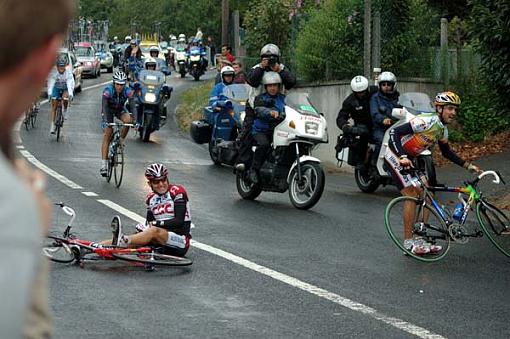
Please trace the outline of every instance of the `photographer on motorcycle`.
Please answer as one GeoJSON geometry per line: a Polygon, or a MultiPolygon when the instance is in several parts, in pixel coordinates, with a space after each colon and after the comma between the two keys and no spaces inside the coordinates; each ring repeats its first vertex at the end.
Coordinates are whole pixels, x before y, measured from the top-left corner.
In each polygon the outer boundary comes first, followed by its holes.
{"type": "Polygon", "coordinates": [[[259,171],[271,149],[271,145],[273,138],[273,133],[275,126],[285,118],[285,96],[281,93],[282,85],[282,79],[278,73],[274,72],[266,72],[263,77],[262,82],[265,92],[257,96],[254,101],[255,118],[251,132],[255,141],[257,142],[257,147],[253,156],[253,160],[249,176],[252,183],[257,184],[259,180],[259,171]]]}
{"type": "Polygon", "coordinates": [[[353,78],[350,84],[352,92],[343,102],[342,106],[338,114],[336,121],[338,128],[342,130],[342,135],[347,141],[342,147],[349,146],[349,158],[348,163],[353,166],[359,166],[364,168],[369,140],[372,132],[372,118],[370,112],[370,96],[378,91],[376,86],[369,86],[368,78],[358,75],[353,78]],[[348,124],[350,119],[354,121],[353,125],[348,124]]]}
{"type": "Polygon", "coordinates": [[[250,162],[251,152],[251,146],[253,142],[253,138],[251,133],[252,129],[252,125],[255,118],[255,113],[253,109],[255,97],[263,91],[262,79],[267,72],[274,72],[278,73],[282,81],[282,85],[280,89],[282,93],[286,90],[289,90],[295,86],[296,82],[296,77],[288,71],[280,61],[280,50],[275,44],[267,44],[260,50],[260,63],[254,66],[246,75],[246,82],[251,86],[249,94],[249,99],[246,104],[242,132],[240,138],[241,143],[239,151],[239,156],[235,168],[241,171],[245,169],[245,163],[250,162]]]}
{"type": "Polygon", "coordinates": [[[392,112],[393,108],[401,108],[402,106],[398,104],[399,93],[396,89],[397,81],[396,76],[391,72],[381,72],[379,79],[379,90],[370,99],[370,112],[372,117],[373,127],[372,136],[375,143],[375,148],[372,160],[375,168],[384,136],[386,130],[395,122],[392,117],[392,112]]]}

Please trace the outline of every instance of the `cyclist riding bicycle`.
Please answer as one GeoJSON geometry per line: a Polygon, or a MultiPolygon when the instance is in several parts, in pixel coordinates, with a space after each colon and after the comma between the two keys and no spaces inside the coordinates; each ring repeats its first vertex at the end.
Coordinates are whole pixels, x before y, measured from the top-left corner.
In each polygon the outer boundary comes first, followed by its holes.
{"type": "Polygon", "coordinates": [[[159,245],[164,247],[166,254],[178,256],[184,256],[187,252],[189,248],[191,236],[190,234],[191,222],[189,205],[186,190],[182,186],[169,183],[168,176],[168,170],[162,163],[153,163],[148,166],[145,171],[145,176],[152,191],[147,196],[146,201],[147,211],[145,224],[140,224],[136,225],[137,233],[130,235],[123,234],[120,224],[112,229],[113,235],[112,240],[106,240],[92,246],[114,245],[122,247],[136,247],[150,245],[159,245]]]}
{"type": "MultiPolygon", "coordinates": [[[[107,175],[108,155],[108,147],[113,130],[111,126],[107,126],[108,123],[113,123],[115,116],[124,123],[132,123],[132,118],[130,112],[135,112],[135,103],[133,99],[133,90],[126,85],[127,77],[125,73],[120,70],[113,75],[113,82],[105,87],[102,96],[102,109],[101,113],[103,122],[104,133],[101,150],[102,160],[102,166],[99,173],[104,177],[107,175]],[[127,106],[127,105],[129,105],[129,111],[127,106]]],[[[128,133],[129,127],[125,126],[121,132],[121,147],[124,143],[124,140],[128,133]]]]}
{"type": "MultiPolygon", "coordinates": [[[[68,62],[63,58],[58,58],[56,62],[56,66],[50,73],[47,84],[48,96],[51,101],[51,122],[50,133],[55,134],[56,127],[55,124],[56,113],[58,101],[64,99],[72,99],[75,83],[72,71],[66,67],[68,62]]],[[[63,115],[66,114],[68,102],[64,101],[63,115]]]]}
{"type": "MultiPolygon", "coordinates": [[[[402,195],[418,197],[422,189],[414,186],[412,182],[416,183],[416,178],[409,174],[401,174],[401,170],[413,167],[413,159],[424,150],[429,148],[437,142],[443,156],[454,163],[474,172],[481,172],[479,167],[460,158],[450,147],[448,141],[448,130],[446,125],[454,120],[461,102],[460,98],[457,94],[448,91],[437,94],[435,101],[436,113],[426,113],[416,116],[409,122],[391,129],[389,144],[385,154],[385,162],[402,195]]],[[[415,211],[415,205],[408,204],[404,206],[404,246],[419,255],[441,251],[441,246],[432,245],[419,238],[412,236],[412,221],[415,211]]]]}

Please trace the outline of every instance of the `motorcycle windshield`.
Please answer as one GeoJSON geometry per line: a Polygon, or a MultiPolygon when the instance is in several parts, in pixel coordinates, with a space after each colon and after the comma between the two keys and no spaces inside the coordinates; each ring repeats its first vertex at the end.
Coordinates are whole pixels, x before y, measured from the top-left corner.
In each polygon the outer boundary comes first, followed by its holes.
{"type": "Polygon", "coordinates": [[[404,93],[400,95],[399,99],[399,103],[404,107],[411,113],[414,115],[418,115],[424,113],[432,113],[436,111],[430,98],[427,94],[418,92],[407,92],[409,93],[404,93]]]}
{"type": "Polygon", "coordinates": [[[286,97],[285,101],[286,105],[290,107],[299,113],[305,115],[320,117],[320,114],[311,102],[307,93],[299,92],[290,92],[286,97]]]}
{"type": "Polygon", "coordinates": [[[162,72],[158,71],[142,70],[139,75],[140,82],[141,82],[143,86],[154,86],[156,87],[162,85],[165,81],[165,76],[162,72]]]}
{"type": "Polygon", "coordinates": [[[248,95],[249,85],[243,84],[233,84],[225,87],[222,94],[228,98],[228,100],[235,101],[239,103],[244,104],[248,99],[248,95]]]}

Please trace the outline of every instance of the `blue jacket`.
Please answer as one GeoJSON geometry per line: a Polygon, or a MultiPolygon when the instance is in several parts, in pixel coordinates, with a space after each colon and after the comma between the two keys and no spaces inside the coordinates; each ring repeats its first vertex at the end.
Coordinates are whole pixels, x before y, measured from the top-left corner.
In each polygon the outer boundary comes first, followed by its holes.
{"type": "Polygon", "coordinates": [[[209,103],[209,104],[213,109],[217,107],[219,101],[227,100],[228,98],[225,96],[223,94],[224,89],[227,85],[222,82],[221,82],[217,84],[216,84],[210,94],[209,103]]]}
{"type": "Polygon", "coordinates": [[[279,92],[276,96],[270,96],[267,92],[259,95],[255,98],[254,103],[255,119],[252,128],[252,134],[263,133],[267,133],[272,132],[277,123],[285,118],[285,96],[279,92]],[[277,111],[279,114],[279,119],[276,119],[271,116],[271,111],[277,111]]]}
{"type": "Polygon", "coordinates": [[[372,117],[373,127],[373,134],[376,139],[384,135],[384,131],[390,127],[389,125],[384,125],[383,123],[384,119],[388,118],[392,119],[392,112],[393,108],[400,107],[398,103],[398,99],[399,95],[398,91],[394,91],[394,92],[388,95],[384,95],[381,91],[379,91],[373,95],[370,100],[370,113],[372,117]]]}

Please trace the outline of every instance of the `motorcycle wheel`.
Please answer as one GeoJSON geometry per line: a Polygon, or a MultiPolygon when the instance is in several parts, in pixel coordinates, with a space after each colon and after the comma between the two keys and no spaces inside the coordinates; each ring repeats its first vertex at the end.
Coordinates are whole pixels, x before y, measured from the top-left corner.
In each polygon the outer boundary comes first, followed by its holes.
{"type": "Polygon", "coordinates": [[[371,177],[367,169],[364,174],[361,170],[355,168],[354,176],[355,174],[355,180],[357,185],[362,192],[367,193],[371,193],[375,192],[377,188],[378,188],[380,183],[375,178],[371,177]]]}
{"type": "Polygon", "coordinates": [[[289,197],[295,208],[304,210],[313,207],[318,202],[322,195],[325,184],[325,175],[323,169],[318,163],[312,162],[305,162],[301,164],[302,179],[300,183],[298,177],[297,166],[292,172],[290,176],[289,187],[289,197]]]}
{"type": "Polygon", "coordinates": [[[208,148],[211,159],[215,165],[221,165],[221,163],[219,159],[219,155],[215,149],[214,148],[214,143],[211,139],[211,141],[209,141],[209,146],[208,148]]]}
{"type": "Polygon", "coordinates": [[[431,186],[436,186],[437,184],[437,180],[435,168],[433,161],[432,155],[420,155],[422,156],[418,156],[417,160],[419,169],[423,169],[426,174],[428,183],[431,186]]]}
{"type": "Polygon", "coordinates": [[[142,128],[141,135],[140,133],[141,138],[144,142],[148,142],[150,139],[150,135],[152,132],[152,119],[153,119],[152,115],[147,115],[145,118],[144,125],[142,128]]]}
{"type": "Polygon", "coordinates": [[[262,190],[262,188],[258,185],[253,184],[246,181],[245,178],[247,174],[247,170],[243,172],[238,172],[236,175],[236,184],[238,192],[241,197],[246,200],[254,200],[261,194],[262,190]]]}

